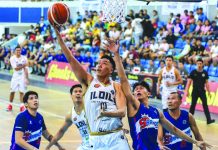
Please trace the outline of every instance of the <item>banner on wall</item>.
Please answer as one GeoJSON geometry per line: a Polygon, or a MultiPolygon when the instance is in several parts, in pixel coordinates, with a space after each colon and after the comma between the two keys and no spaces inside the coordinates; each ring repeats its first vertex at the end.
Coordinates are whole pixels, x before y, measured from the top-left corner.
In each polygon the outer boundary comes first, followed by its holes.
{"type": "MultiPolygon", "coordinates": [[[[52,61],[49,65],[48,70],[45,77],[45,82],[48,83],[54,83],[69,86],[71,86],[75,84],[79,83],[75,75],[72,71],[70,65],[71,64],[60,62],[52,61]]],[[[87,72],[88,67],[87,65],[83,65],[83,67],[87,72]]]]}
{"type": "MultiPolygon", "coordinates": [[[[216,82],[209,82],[209,88],[210,86],[209,90],[210,88],[211,97],[208,96],[208,93],[206,94],[207,98],[207,103],[209,107],[210,112],[217,114],[218,114],[218,83],[216,82]]],[[[191,86],[189,90],[190,96],[188,97],[184,96],[183,99],[183,103],[181,107],[189,109],[190,108],[191,100],[191,96],[192,88],[191,86]]],[[[203,110],[203,109],[200,98],[199,98],[196,106],[196,110],[204,111],[203,110]]]]}
{"type": "Polygon", "coordinates": [[[204,14],[208,14],[206,13],[207,11],[207,1],[203,1],[199,3],[194,3],[178,2],[168,2],[163,4],[161,8],[161,14],[164,15],[169,15],[170,13],[174,13],[174,15],[181,13],[182,15],[185,9],[189,11],[195,11],[197,8],[202,7],[204,12],[204,14]]]}
{"type": "Polygon", "coordinates": [[[90,11],[90,10],[99,12],[101,8],[101,2],[102,4],[101,0],[80,0],[80,3],[79,10],[81,14],[84,14],[86,10],[90,11]]]}

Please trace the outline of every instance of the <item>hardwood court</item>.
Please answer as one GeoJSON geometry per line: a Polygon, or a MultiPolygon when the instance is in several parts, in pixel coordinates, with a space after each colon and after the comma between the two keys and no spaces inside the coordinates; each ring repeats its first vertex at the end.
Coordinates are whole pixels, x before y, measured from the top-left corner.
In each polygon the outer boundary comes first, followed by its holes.
{"type": "MultiPolygon", "coordinates": [[[[44,117],[46,125],[49,131],[53,134],[55,134],[59,128],[60,128],[64,121],[64,116],[68,113],[72,106],[72,102],[68,93],[69,89],[66,92],[49,89],[41,88],[39,87],[29,86],[28,90],[29,89],[37,91],[39,94],[40,109],[39,110],[44,117]]],[[[5,109],[7,106],[8,102],[10,82],[4,80],[0,80],[0,134],[1,132],[0,141],[0,150],[8,150],[10,145],[11,135],[15,118],[19,111],[19,106],[18,93],[16,93],[16,97],[14,101],[15,106],[13,112],[6,112],[5,109]]],[[[207,126],[205,121],[197,120],[198,126],[205,140],[214,146],[212,150],[218,150],[218,142],[217,138],[218,132],[218,124],[215,124],[207,126]]],[[[75,150],[80,143],[81,139],[77,130],[75,126],[72,126],[65,134],[63,138],[61,139],[60,143],[68,150],[75,150]]],[[[44,139],[42,139],[41,148],[39,149],[44,150],[48,142],[44,139]]],[[[124,124],[124,128],[128,129],[128,125],[127,118],[123,119],[124,124]]],[[[131,146],[132,142],[129,133],[127,137],[131,146]]],[[[203,113],[199,114],[203,116],[197,116],[197,118],[204,118],[203,113]]],[[[53,147],[50,149],[54,150],[57,148],[53,147]]]]}

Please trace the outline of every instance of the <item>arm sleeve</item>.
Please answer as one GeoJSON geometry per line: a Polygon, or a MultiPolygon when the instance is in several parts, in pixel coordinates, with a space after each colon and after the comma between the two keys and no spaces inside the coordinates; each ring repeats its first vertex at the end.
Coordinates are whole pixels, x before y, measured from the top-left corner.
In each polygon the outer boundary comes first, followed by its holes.
{"type": "Polygon", "coordinates": [[[193,70],[188,77],[188,78],[193,79],[194,75],[192,74],[194,74],[194,70],[193,70]]]}
{"type": "Polygon", "coordinates": [[[43,122],[42,120],[42,131],[45,131],[47,129],[44,121],[44,118],[42,118],[43,122]]]}
{"type": "Polygon", "coordinates": [[[18,131],[25,132],[25,130],[27,127],[27,121],[25,117],[25,116],[18,115],[15,121],[15,128],[14,126],[15,129],[13,130],[18,131]]]}

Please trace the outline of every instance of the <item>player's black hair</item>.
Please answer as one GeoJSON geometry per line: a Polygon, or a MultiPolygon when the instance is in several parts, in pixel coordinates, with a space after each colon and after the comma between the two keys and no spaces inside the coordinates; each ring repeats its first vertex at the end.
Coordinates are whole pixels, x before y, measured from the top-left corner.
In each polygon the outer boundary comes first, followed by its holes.
{"type": "Polygon", "coordinates": [[[146,88],[149,93],[151,92],[150,87],[148,83],[144,81],[140,81],[142,82],[136,82],[133,86],[133,91],[134,91],[136,87],[140,85],[146,88]]]}
{"type": "Polygon", "coordinates": [[[169,58],[171,58],[173,61],[174,59],[172,55],[168,55],[167,54],[166,59],[169,58]]]}
{"type": "Polygon", "coordinates": [[[114,61],[112,57],[107,55],[105,55],[100,58],[102,59],[108,59],[111,64],[113,68],[114,71],[116,66],[114,61]]]}
{"type": "Polygon", "coordinates": [[[15,48],[16,51],[17,48],[21,48],[20,45],[17,45],[15,48]]]}
{"type": "Polygon", "coordinates": [[[182,95],[180,93],[176,92],[172,92],[169,94],[177,94],[178,99],[181,100],[182,100],[182,95]]]}
{"type": "Polygon", "coordinates": [[[200,56],[197,60],[197,63],[199,61],[203,63],[203,60],[200,56]]]}
{"type": "Polygon", "coordinates": [[[27,103],[28,100],[30,95],[36,95],[38,99],[38,93],[34,91],[29,91],[25,93],[23,97],[23,103],[27,103]]]}
{"type": "Polygon", "coordinates": [[[70,89],[70,94],[72,95],[74,89],[78,87],[82,88],[82,85],[80,84],[77,84],[73,85],[70,89]]]}

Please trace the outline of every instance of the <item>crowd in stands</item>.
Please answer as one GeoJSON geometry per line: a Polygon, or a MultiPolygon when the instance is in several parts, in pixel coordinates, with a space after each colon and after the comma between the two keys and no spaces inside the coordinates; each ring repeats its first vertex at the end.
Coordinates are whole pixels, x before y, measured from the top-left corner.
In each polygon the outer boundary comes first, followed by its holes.
{"type": "MultiPolygon", "coordinates": [[[[197,8],[197,10],[193,11],[184,10],[184,13],[178,14],[170,13],[168,21],[164,23],[159,16],[158,11],[153,10],[152,14],[148,14],[146,9],[135,12],[131,9],[126,17],[126,22],[121,24],[101,22],[102,12],[90,11],[85,11],[85,15],[81,15],[79,11],[76,16],[64,26],[60,28],[62,37],[68,47],[79,62],[89,65],[89,70],[96,65],[96,61],[103,55],[110,55],[110,52],[102,47],[105,37],[109,37],[115,40],[120,39],[120,54],[123,60],[123,63],[126,70],[131,71],[136,67],[137,67],[143,72],[154,74],[158,74],[160,70],[164,65],[164,59],[166,55],[173,55],[175,59],[175,67],[179,68],[179,69],[185,78],[189,72],[196,67],[195,62],[197,57],[202,57],[204,61],[205,69],[208,70],[210,76],[218,76],[218,67],[216,67],[218,63],[218,28],[216,18],[210,21],[204,13],[202,8],[197,8]]],[[[68,62],[58,45],[56,37],[53,30],[49,24],[48,25],[42,16],[40,21],[27,32],[23,33],[24,39],[21,44],[22,48],[22,55],[26,55],[29,61],[29,66],[32,74],[45,75],[48,65],[51,61],[68,62]]],[[[4,66],[0,66],[0,68],[10,69],[9,59],[13,52],[9,47],[0,47],[0,62],[4,62],[4,66]]],[[[5,35],[3,35],[1,39],[1,43],[5,42],[5,35]]]]}

